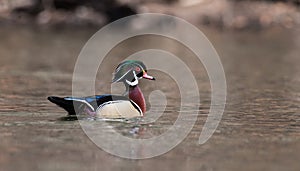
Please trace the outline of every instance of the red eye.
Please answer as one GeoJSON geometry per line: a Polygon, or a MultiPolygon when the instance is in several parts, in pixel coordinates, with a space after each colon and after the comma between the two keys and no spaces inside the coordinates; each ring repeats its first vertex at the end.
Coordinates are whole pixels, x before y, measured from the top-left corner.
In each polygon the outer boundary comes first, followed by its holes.
{"type": "Polygon", "coordinates": [[[141,68],[137,67],[136,66],[135,71],[139,72],[141,70],[139,69],[141,68]]]}

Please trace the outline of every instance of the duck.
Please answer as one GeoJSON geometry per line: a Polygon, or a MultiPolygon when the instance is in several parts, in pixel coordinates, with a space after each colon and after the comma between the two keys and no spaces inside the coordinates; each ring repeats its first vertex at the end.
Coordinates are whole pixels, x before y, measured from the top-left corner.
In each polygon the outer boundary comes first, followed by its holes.
{"type": "Polygon", "coordinates": [[[116,68],[113,75],[112,83],[120,82],[124,84],[126,88],[123,95],[114,95],[108,94],[98,95],[83,97],[67,97],[49,96],[47,99],[51,102],[62,108],[69,113],[67,115],[76,115],[76,113],[83,113],[95,117],[111,119],[124,118],[126,119],[145,116],[146,108],[146,104],[144,96],[138,84],[141,79],[156,80],[153,76],[148,75],[146,66],[143,62],[136,60],[127,60],[120,63],[116,68]]]}

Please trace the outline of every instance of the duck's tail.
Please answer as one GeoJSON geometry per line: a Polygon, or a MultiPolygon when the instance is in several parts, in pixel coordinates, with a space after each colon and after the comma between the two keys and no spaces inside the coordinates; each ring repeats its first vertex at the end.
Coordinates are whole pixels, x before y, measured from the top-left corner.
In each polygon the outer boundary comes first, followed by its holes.
{"type": "Polygon", "coordinates": [[[47,99],[51,102],[59,106],[60,107],[61,107],[67,111],[69,115],[76,115],[76,113],[74,107],[74,102],[75,101],[64,98],[53,96],[49,96],[47,99]]]}

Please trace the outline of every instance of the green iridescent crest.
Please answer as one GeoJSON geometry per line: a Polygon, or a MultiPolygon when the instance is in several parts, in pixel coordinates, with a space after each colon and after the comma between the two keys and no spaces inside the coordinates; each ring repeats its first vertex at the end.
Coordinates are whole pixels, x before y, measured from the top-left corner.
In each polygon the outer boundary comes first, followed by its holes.
{"type": "Polygon", "coordinates": [[[135,71],[136,76],[141,77],[143,76],[143,73],[147,71],[146,68],[146,67],[143,62],[135,60],[128,60],[124,61],[118,65],[114,73],[114,77],[112,82],[120,82],[125,80],[125,77],[127,80],[131,80],[134,78],[133,75],[133,71],[135,71]]]}

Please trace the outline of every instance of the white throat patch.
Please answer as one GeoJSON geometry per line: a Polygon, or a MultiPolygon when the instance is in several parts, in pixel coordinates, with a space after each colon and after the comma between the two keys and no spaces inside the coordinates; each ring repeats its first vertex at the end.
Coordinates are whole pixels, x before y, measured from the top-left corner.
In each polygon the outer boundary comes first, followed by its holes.
{"type": "Polygon", "coordinates": [[[133,71],[134,77],[134,81],[132,82],[128,81],[127,79],[125,80],[127,84],[129,84],[131,86],[136,86],[138,83],[138,77],[136,75],[135,71],[133,71]]]}

